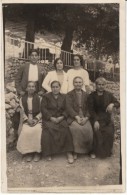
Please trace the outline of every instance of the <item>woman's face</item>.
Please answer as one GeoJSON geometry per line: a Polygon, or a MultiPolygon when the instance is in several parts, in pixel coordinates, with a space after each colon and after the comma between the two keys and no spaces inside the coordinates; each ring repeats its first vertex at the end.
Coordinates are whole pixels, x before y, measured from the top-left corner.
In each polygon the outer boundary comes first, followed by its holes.
{"type": "Polygon", "coordinates": [[[80,67],[81,66],[80,59],[78,56],[74,56],[73,63],[74,63],[74,67],[80,67]]]}
{"type": "Polygon", "coordinates": [[[33,94],[36,90],[35,84],[31,82],[29,84],[28,82],[27,90],[29,94],[33,94]]]}
{"type": "Polygon", "coordinates": [[[37,53],[38,52],[32,52],[30,56],[30,62],[33,64],[37,64],[38,59],[39,61],[39,57],[37,53]]]}
{"type": "Polygon", "coordinates": [[[75,89],[77,90],[82,89],[83,83],[82,79],[78,78],[76,78],[73,83],[75,89]]]}
{"type": "Polygon", "coordinates": [[[62,60],[59,59],[56,63],[56,69],[59,70],[63,70],[63,64],[62,60]]]}
{"type": "Polygon", "coordinates": [[[100,82],[99,80],[97,84],[96,85],[96,90],[99,92],[103,92],[105,88],[105,84],[106,86],[105,82],[104,82],[100,80],[100,82]]]}
{"type": "Polygon", "coordinates": [[[53,82],[51,89],[53,94],[56,95],[60,93],[60,88],[61,88],[57,82],[55,82],[54,84],[53,82]]]}

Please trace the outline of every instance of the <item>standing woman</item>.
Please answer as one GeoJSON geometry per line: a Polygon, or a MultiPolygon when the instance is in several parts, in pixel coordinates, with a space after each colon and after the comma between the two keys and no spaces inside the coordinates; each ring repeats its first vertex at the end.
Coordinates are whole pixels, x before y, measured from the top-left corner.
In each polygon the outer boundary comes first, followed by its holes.
{"type": "Polygon", "coordinates": [[[83,60],[81,56],[77,54],[73,56],[73,63],[74,67],[72,69],[68,70],[67,74],[68,84],[68,92],[74,89],[73,80],[74,78],[78,76],[82,78],[83,80],[82,90],[84,91],[88,91],[89,89],[89,75],[87,71],[82,68],[83,62],[83,60]]]}
{"type": "Polygon", "coordinates": [[[71,133],[70,133],[68,125],[66,121],[66,117],[67,115],[65,111],[65,94],[61,94],[60,92],[61,86],[59,82],[60,81],[53,81],[51,84],[51,88],[52,92],[47,93],[43,96],[43,100],[41,104],[41,108],[43,123],[42,146],[43,155],[48,156],[50,161],[52,155],[57,154],[59,154],[63,152],[67,152],[68,161],[69,163],[73,163],[73,157],[71,153],[73,150],[73,146],[71,133]]]}
{"type": "Polygon", "coordinates": [[[40,160],[41,144],[41,137],[42,131],[41,122],[40,103],[40,99],[37,93],[35,93],[36,89],[36,85],[35,82],[31,81],[29,81],[27,87],[27,91],[20,100],[20,104],[22,111],[22,120],[23,122],[20,134],[18,139],[17,146],[17,150],[22,154],[26,154],[26,159],[29,163],[34,157],[34,161],[38,161],[40,160]]]}
{"type": "Polygon", "coordinates": [[[66,99],[66,109],[69,116],[67,122],[68,120],[69,127],[72,134],[73,139],[74,151],[74,159],[77,159],[77,153],[81,154],[85,154],[90,152],[92,148],[93,138],[93,132],[92,127],[89,121],[89,115],[87,105],[87,94],[82,89],[83,83],[83,79],[80,77],[75,77],[73,81],[74,89],[67,94],[66,99]]]}
{"type": "MultiPolygon", "coordinates": [[[[91,122],[93,126],[94,132],[94,138],[93,153],[96,156],[102,158],[108,157],[111,155],[112,151],[114,135],[114,126],[111,115],[114,107],[118,108],[120,105],[116,98],[109,92],[105,90],[106,81],[103,77],[99,77],[96,81],[96,91],[90,94],[88,100],[89,111],[91,116],[91,122]]],[[[90,157],[95,156],[93,155],[90,157]]]]}
{"type": "Polygon", "coordinates": [[[54,64],[55,70],[53,71],[48,72],[48,73],[44,80],[42,84],[42,86],[47,92],[51,92],[51,83],[54,81],[59,81],[61,86],[60,92],[66,94],[67,92],[67,74],[64,72],[63,67],[64,66],[62,60],[60,58],[56,58],[54,62],[54,64]]]}

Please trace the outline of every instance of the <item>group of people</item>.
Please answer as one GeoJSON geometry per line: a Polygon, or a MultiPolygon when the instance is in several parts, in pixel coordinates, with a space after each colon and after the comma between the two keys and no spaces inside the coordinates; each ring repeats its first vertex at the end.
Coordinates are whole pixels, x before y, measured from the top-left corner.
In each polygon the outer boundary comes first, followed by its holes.
{"type": "Polygon", "coordinates": [[[21,154],[25,155],[27,161],[29,162],[33,159],[35,162],[39,161],[42,155],[47,156],[48,160],[51,160],[54,154],[67,153],[67,158],[69,163],[73,163],[77,158],[77,154],[89,154],[93,158],[98,157],[102,158],[109,157],[112,152],[114,133],[114,127],[111,115],[114,107],[118,108],[120,105],[116,98],[110,93],[105,90],[106,80],[102,77],[96,78],[96,90],[89,95],[89,75],[87,71],[82,68],[82,59],[80,55],[74,55],[73,60],[73,68],[66,73],[63,69],[64,69],[63,61],[59,58],[55,59],[54,64],[55,70],[47,73],[45,71],[41,66],[37,64],[39,57],[37,50],[31,50],[30,57],[30,63],[20,68],[15,82],[18,95],[20,96],[20,105],[21,109],[20,128],[17,144],[17,149],[21,154]]]}

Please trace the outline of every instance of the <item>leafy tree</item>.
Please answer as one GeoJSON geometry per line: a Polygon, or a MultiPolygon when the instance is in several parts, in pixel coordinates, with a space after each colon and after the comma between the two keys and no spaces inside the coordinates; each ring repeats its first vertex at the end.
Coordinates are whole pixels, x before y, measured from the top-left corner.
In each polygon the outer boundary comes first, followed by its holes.
{"type": "Polygon", "coordinates": [[[9,4],[4,10],[5,18],[10,18],[14,20],[21,19],[27,21],[26,40],[33,42],[35,37],[35,32],[44,32],[44,30],[64,36],[62,45],[61,50],[71,51],[72,39],[76,39],[79,45],[85,44],[86,48],[94,54],[98,58],[101,53],[108,53],[108,54],[119,51],[119,4],[9,4]]]}

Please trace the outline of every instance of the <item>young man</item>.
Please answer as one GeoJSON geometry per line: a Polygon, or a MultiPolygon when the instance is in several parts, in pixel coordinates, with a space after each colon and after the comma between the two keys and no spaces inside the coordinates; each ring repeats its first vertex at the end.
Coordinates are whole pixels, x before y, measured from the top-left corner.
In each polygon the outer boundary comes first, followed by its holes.
{"type": "Polygon", "coordinates": [[[42,83],[46,74],[46,72],[43,67],[41,67],[38,63],[39,55],[37,50],[36,49],[32,49],[30,52],[29,59],[30,57],[30,62],[25,64],[22,66],[20,68],[17,74],[16,81],[15,79],[15,84],[17,91],[17,92],[19,96],[23,96],[25,93],[27,87],[28,81],[32,81],[36,82],[36,90],[40,96],[41,95],[44,93],[44,89],[42,89],[42,83]]]}

